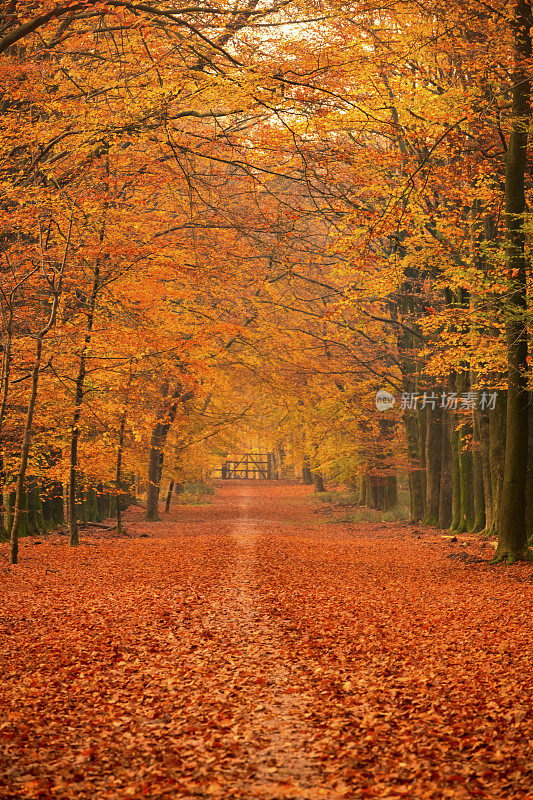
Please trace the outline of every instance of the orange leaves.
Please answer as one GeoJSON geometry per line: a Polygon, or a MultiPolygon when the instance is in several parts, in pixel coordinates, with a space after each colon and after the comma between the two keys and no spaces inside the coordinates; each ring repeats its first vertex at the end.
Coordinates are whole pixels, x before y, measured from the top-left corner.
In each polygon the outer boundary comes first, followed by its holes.
{"type": "Polygon", "coordinates": [[[419,541],[407,525],[321,525],[306,509],[305,488],[285,485],[224,486],[210,509],[183,509],[167,522],[148,525],[133,511],[127,526],[134,538],[105,540],[91,534],[75,553],[53,536],[42,545],[20,544],[29,551],[16,569],[4,567],[0,651],[4,672],[0,728],[1,798],[121,798],[232,797],[236,800],[362,797],[390,800],[411,797],[471,800],[478,797],[530,798],[531,767],[528,749],[533,711],[526,667],[533,655],[529,635],[531,565],[523,564],[502,572],[475,560],[486,552],[474,542],[457,554],[458,546],[430,533],[419,541]],[[151,539],[135,538],[148,530],[151,539]]]}

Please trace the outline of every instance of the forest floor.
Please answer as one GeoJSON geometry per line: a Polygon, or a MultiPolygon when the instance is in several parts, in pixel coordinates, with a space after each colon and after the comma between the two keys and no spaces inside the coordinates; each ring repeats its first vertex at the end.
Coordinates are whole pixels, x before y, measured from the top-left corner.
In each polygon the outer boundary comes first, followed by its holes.
{"type": "Polygon", "coordinates": [[[488,566],[491,548],[444,539],[439,531],[421,533],[406,523],[358,524],[332,523],[315,508],[307,487],[276,483],[225,483],[208,506],[178,506],[160,523],[144,523],[139,508],[127,513],[127,538],[90,528],[78,549],[68,547],[65,536],[21,540],[20,565],[8,566],[6,545],[1,547],[0,668],[0,797],[105,800],[119,798],[262,800],[365,798],[424,800],[431,798],[533,799],[532,565],[488,566]]]}

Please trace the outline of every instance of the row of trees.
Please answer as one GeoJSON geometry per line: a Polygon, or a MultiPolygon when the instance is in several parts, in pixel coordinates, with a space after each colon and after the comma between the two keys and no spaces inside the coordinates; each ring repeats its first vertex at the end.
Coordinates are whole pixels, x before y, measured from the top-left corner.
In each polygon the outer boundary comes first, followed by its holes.
{"type": "Polygon", "coordinates": [[[108,495],[119,509],[126,475],[146,475],[148,518],[156,519],[162,474],[173,479],[195,460],[206,464],[230,443],[237,423],[264,429],[320,483],[325,475],[361,487],[364,502],[382,506],[396,502],[395,473],[409,471],[412,519],[453,529],[499,532],[498,560],[527,558],[527,539],[533,532],[533,458],[527,434],[532,405],[528,342],[531,313],[528,206],[531,43],[530,3],[418,2],[248,2],[240,6],[206,3],[178,8],[171,2],[138,3],[122,0],[32,4],[9,0],[0,31],[2,83],[2,199],[0,206],[2,291],[1,482],[5,499],[4,534],[12,537],[11,561],[17,561],[18,534],[30,519],[59,521],[64,494],[72,544],[79,542],[78,521],[108,495]],[[397,399],[390,410],[376,410],[375,395],[384,388],[397,399]]]}

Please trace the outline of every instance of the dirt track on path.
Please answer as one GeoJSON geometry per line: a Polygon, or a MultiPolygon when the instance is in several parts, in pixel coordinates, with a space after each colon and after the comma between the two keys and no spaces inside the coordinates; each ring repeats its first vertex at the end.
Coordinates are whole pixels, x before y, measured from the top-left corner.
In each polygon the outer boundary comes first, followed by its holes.
{"type": "Polygon", "coordinates": [[[77,550],[55,535],[37,545],[23,539],[19,567],[2,566],[4,597],[0,619],[3,695],[0,701],[0,798],[220,798],[251,800],[366,798],[489,798],[508,800],[533,799],[533,717],[531,619],[533,586],[531,565],[496,567],[456,560],[454,548],[434,534],[414,535],[408,526],[326,525],[312,510],[304,487],[270,483],[225,483],[210,506],[180,507],[161,523],[144,523],[138,510],[129,515],[129,539],[87,538],[77,550]]]}

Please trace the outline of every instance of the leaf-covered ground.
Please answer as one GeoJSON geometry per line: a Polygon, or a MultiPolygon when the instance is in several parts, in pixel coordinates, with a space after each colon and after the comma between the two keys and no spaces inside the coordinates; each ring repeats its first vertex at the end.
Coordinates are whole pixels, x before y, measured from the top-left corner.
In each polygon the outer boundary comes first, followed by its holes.
{"type": "Polygon", "coordinates": [[[19,566],[9,568],[2,545],[0,748],[0,797],[105,800],[120,798],[175,798],[274,799],[401,798],[494,798],[505,800],[533,798],[533,713],[531,620],[533,585],[532,566],[493,567],[479,561],[490,556],[477,545],[463,549],[433,533],[420,536],[407,525],[322,525],[310,505],[305,487],[258,483],[223,486],[212,505],[179,510],[163,522],[147,525],[136,511],[129,518],[130,539],[87,535],[79,549],[70,549],[60,535],[37,543],[23,539],[19,566]]]}

